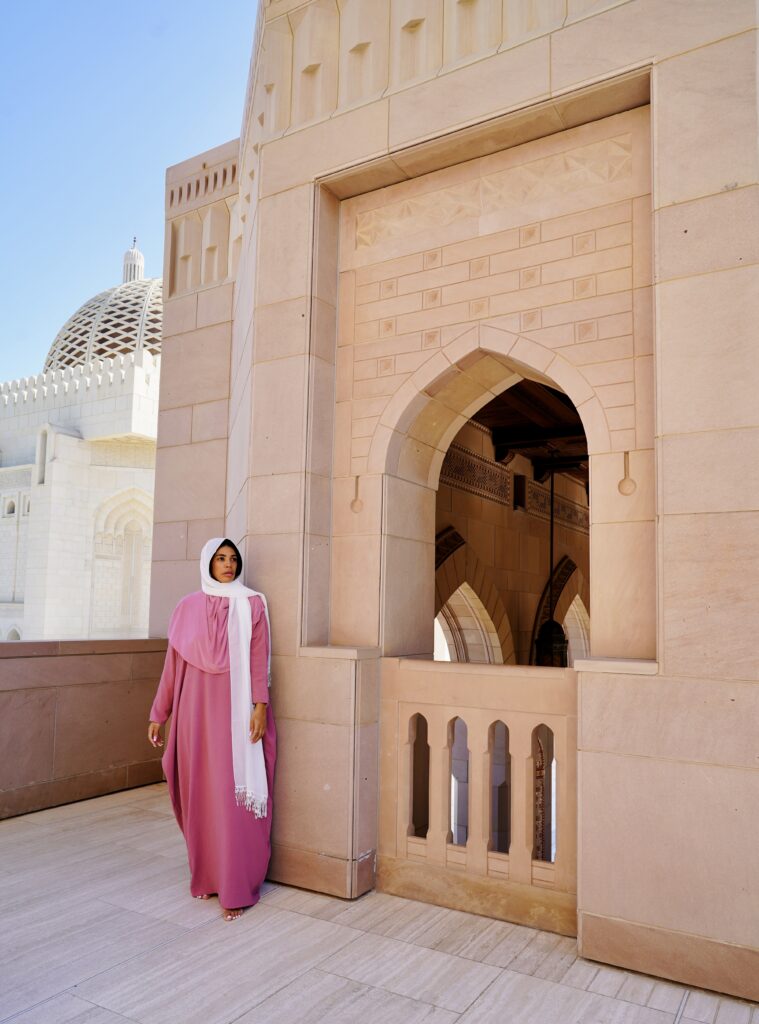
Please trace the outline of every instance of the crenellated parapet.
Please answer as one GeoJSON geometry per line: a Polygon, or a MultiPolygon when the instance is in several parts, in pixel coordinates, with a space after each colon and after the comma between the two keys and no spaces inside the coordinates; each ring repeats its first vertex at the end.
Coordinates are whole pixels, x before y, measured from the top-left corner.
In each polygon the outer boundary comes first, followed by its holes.
{"type": "Polygon", "coordinates": [[[14,436],[35,434],[40,426],[48,422],[75,427],[81,436],[88,439],[134,435],[148,438],[155,437],[161,359],[144,350],[75,366],[50,371],[0,384],[0,434],[4,442],[14,436]]]}
{"type": "Polygon", "coordinates": [[[172,298],[225,282],[234,277],[241,231],[237,207],[240,192],[239,169],[239,142],[235,140],[170,168],[167,173],[165,205],[167,221],[164,279],[166,283],[166,298],[172,298]]]}
{"type": "Polygon", "coordinates": [[[139,390],[147,394],[154,391],[157,398],[160,363],[160,357],[145,351],[99,360],[73,367],[68,367],[0,383],[0,415],[15,415],[19,407],[32,406],[41,409],[50,409],[64,405],[102,399],[107,391],[107,398],[139,390]]]}

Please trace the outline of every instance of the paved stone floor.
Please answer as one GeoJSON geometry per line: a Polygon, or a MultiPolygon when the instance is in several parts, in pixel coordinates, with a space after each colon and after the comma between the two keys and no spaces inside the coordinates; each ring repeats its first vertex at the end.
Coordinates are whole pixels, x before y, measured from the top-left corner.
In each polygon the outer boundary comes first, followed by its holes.
{"type": "Polygon", "coordinates": [[[661,1024],[759,1024],[759,1006],[576,958],[574,940],[373,892],[354,903],[269,884],[260,904],[233,923],[222,922],[216,900],[203,903],[189,898],[184,844],[171,814],[164,785],[156,785],[0,822],[0,1020],[31,1024],[313,1024],[661,1024]]]}

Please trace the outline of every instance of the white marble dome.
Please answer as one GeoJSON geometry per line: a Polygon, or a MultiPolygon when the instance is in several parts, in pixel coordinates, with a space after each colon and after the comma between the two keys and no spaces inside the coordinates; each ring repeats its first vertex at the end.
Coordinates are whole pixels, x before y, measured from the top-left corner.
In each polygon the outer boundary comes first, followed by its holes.
{"type": "Polygon", "coordinates": [[[47,355],[43,371],[79,365],[115,355],[147,350],[154,354],[160,353],[162,330],[162,279],[142,277],[142,254],[134,247],[125,254],[123,283],[102,292],[85,302],[67,321],[58,333],[47,355]]]}

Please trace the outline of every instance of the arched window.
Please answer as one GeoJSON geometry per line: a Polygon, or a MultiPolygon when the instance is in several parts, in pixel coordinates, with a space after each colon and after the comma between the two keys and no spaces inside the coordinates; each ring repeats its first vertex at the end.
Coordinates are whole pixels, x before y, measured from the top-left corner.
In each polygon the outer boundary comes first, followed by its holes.
{"type": "Polygon", "coordinates": [[[534,808],[534,830],[533,859],[551,862],[555,861],[556,851],[556,763],[554,755],[554,736],[552,730],[542,723],[533,730],[532,741],[534,808]]]}
{"type": "Polygon", "coordinates": [[[90,636],[122,635],[145,636],[147,631],[149,594],[152,524],[152,505],[150,495],[136,488],[131,488],[114,495],[101,505],[95,516],[94,557],[93,562],[90,625],[90,636]]]}
{"type": "Polygon", "coordinates": [[[13,641],[21,641],[21,636],[20,632],[16,627],[12,627],[7,633],[6,640],[10,642],[13,641]]]}
{"type": "Polygon", "coordinates": [[[469,764],[468,733],[466,724],[461,718],[457,717],[449,723],[448,738],[450,754],[450,827],[451,841],[456,845],[466,845],[468,834],[468,800],[469,764]]]}
{"type": "Polygon", "coordinates": [[[511,758],[509,750],[509,732],[507,726],[500,720],[491,725],[489,735],[490,763],[490,850],[501,853],[508,853],[510,844],[511,784],[511,758]]]}
{"type": "Polygon", "coordinates": [[[15,515],[16,511],[16,502],[12,499],[6,499],[4,506],[4,515],[9,516],[15,515]]]}
{"type": "Polygon", "coordinates": [[[409,835],[421,838],[426,838],[429,826],[429,758],[428,727],[426,718],[420,714],[414,714],[409,723],[409,736],[411,763],[411,819],[409,827],[409,835]]]}

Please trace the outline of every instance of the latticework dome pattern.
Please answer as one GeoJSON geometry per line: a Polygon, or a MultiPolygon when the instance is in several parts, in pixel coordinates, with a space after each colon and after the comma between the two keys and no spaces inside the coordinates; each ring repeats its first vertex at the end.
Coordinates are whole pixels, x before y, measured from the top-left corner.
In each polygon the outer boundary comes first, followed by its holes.
{"type": "Polygon", "coordinates": [[[154,354],[160,353],[162,330],[162,279],[155,278],[132,280],[98,294],[81,306],[69,319],[57,335],[50,349],[44,365],[44,371],[88,363],[95,359],[105,358],[146,349],[154,354]]]}

